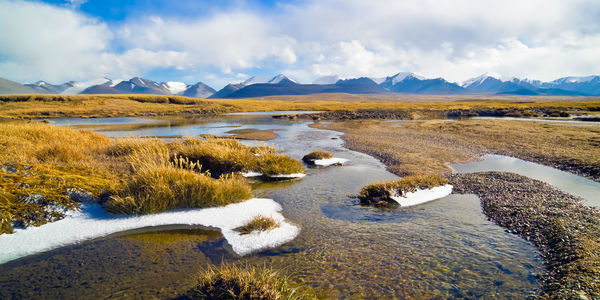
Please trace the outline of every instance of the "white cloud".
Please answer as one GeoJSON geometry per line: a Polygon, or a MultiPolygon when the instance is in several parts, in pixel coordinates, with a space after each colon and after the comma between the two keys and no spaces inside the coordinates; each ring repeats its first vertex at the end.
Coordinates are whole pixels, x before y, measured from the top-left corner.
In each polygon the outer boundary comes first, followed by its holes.
{"type": "Polygon", "coordinates": [[[562,76],[600,73],[600,19],[600,2],[593,0],[534,0],[526,1],[460,0],[452,1],[438,0],[408,1],[382,0],[315,0],[282,5],[265,12],[232,9],[212,12],[198,19],[178,19],[155,16],[148,16],[111,26],[66,7],[57,7],[34,2],[0,0],[0,76],[20,81],[43,79],[52,81],[79,80],[102,76],[125,77],[142,74],[156,68],[176,68],[188,77],[192,74],[212,74],[209,83],[223,84],[257,68],[271,69],[274,74],[283,71],[305,83],[324,75],[338,75],[342,77],[391,75],[400,71],[412,71],[430,77],[444,77],[453,81],[460,81],[485,72],[547,80],[562,76]],[[116,52],[116,45],[126,50],[116,52]]]}

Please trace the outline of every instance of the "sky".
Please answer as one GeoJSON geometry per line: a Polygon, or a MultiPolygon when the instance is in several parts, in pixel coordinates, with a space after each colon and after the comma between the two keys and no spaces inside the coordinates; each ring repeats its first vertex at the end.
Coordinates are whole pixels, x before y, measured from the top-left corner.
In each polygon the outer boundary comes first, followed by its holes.
{"type": "Polygon", "coordinates": [[[390,76],[399,72],[412,72],[431,78],[443,77],[452,82],[461,82],[486,72],[504,78],[516,77],[548,81],[561,77],[600,74],[600,0],[411,0],[307,0],[303,1],[251,0],[194,0],[170,1],[148,0],[73,0],[24,1],[0,0],[0,77],[24,83],[44,80],[53,83],[94,80],[99,78],[124,79],[139,76],[158,81],[181,81],[191,84],[202,81],[217,89],[231,82],[239,82],[253,75],[273,76],[282,73],[299,82],[308,83],[321,76],[337,75],[343,78],[390,76]]]}

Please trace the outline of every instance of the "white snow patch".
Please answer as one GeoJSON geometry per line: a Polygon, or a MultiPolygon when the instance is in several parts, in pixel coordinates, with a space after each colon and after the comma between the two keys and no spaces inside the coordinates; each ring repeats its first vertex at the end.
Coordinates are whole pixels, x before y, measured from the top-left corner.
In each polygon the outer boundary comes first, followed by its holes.
{"type": "Polygon", "coordinates": [[[316,165],[321,166],[325,166],[338,165],[336,164],[342,165],[350,160],[348,159],[342,158],[338,158],[332,157],[334,158],[323,159],[319,159],[311,161],[316,165]]]}
{"type": "Polygon", "coordinates": [[[270,176],[268,177],[275,178],[302,178],[306,176],[306,174],[300,173],[293,173],[291,174],[282,174],[270,176]]]}
{"type": "Polygon", "coordinates": [[[390,198],[397,202],[403,207],[413,206],[421,204],[435,200],[440,198],[445,197],[452,193],[453,185],[447,185],[435,187],[430,189],[424,189],[426,190],[419,189],[414,192],[408,192],[403,196],[391,196],[390,198]]]}
{"type": "Polygon", "coordinates": [[[244,255],[270,248],[279,246],[292,240],[298,235],[300,229],[286,221],[281,213],[283,207],[271,199],[254,198],[243,202],[220,207],[174,211],[142,216],[117,216],[111,215],[98,205],[83,205],[81,211],[69,211],[64,219],[37,227],[31,227],[24,229],[16,229],[13,234],[0,234],[0,264],[26,256],[101,237],[111,234],[139,228],[169,225],[195,225],[219,228],[230,245],[237,254],[244,255]],[[241,235],[232,229],[245,225],[258,216],[271,217],[281,225],[275,229],[263,232],[257,232],[246,235],[241,235]]]}
{"type": "Polygon", "coordinates": [[[263,176],[263,173],[259,172],[251,171],[247,171],[249,172],[242,172],[242,176],[247,178],[252,177],[256,177],[263,176]]]}
{"type": "Polygon", "coordinates": [[[183,92],[187,89],[187,85],[185,83],[181,82],[176,82],[171,81],[163,83],[163,85],[171,94],[175,95],[183,92]]]}

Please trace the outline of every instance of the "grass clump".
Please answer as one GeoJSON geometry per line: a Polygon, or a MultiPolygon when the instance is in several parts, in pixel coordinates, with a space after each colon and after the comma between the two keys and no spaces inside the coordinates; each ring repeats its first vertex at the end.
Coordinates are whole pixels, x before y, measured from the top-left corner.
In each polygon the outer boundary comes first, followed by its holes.
{"type": "Polygon", "coordinates": [[[158,166],[144,168],[138,171],[120,192],[109,199],[105,205],[106,209],[111,213],[128,214],[143,214],[154,213],[179,208],[192,208],[220,206],[245,200],[252,197],[251,189],[244,179],[232,176],[225,176],[218,179],[214,179],[206,175],[185,169],[165,166],[158,166]]]}
{"type": "Polygon", "coordinates": [[[180,142],[175,142],[169,145],[174,155],[189,159],[193,161],[197,161],[203,168],[211,173],[213,177],[218,177],[224,174],[236,172],[253,171],[260,172],[267,176],[283,174],[304,173],[304,168],[300,161],[278,153],[274,148],[265,146],[253,147],[247,146],[242,144],[238,141],[229,139],[209,139],[205,140],[193,139],[187,139],[180,142]]]}
{"type": "Polygon", "coordinates": [[[371,184],[362,188],[358,196],[362,204],[366,205],[383,206],[391,206],[398,203],[390,197],[402,196],[409,192],[414,192],[418,189],[429,189],[447,184],[448,181],[444,177],[433,175],[424,175],[420,176],[414,176],[406,177],[396,180],[371,184]]]}
{"type": "Polygon", "coordinates": [[[210,267],[205,271],[199,274],[194,286],[182,299],[265,299],[269,300],[294,299],[315,299],[314,295],[310,295],[306,291],[302,291],[292,285],[288,277],[278,272],[266,267],[250,267],[242,268],[235,266],[222,265],[219,267],[210,267]]]}
{"type": "Polygon", "coordinates": [[[240,227],[233,229],[243,234],[249,234],[255,231],[267,231],[279,227],[279,224],[271,217],[258,216],[246,224],[240,227]]]}
{"type": "Polygon", "coordinates": [[[302,158],[303,161],[307,163],[312,163],[315,161],[313,160],[326,159],[333,158],[333,156],[330,152],[318,150],[316,151],[314,151],[306,155],[302,158]]]}

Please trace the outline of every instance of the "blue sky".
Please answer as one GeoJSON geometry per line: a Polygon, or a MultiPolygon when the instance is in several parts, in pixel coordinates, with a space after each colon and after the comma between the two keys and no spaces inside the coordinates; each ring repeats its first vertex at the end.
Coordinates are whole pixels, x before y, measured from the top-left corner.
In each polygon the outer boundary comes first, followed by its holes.
{"type": "Polygon", "coordinates": [[[44,1],[0,0],[0,77],[22,82],[33,82],[41,79],[55,83],[71,80],[86,81],[102,78],[125,79],[138,75],[159,81],[205,82],[217,89],[230,82],[239,82],[253,75],[273,76],[282,73],[301,82],[311,82],[320,76],[337,75],[343,78],[363,76],[382,77],[405,71],[414,72],[427,77],[443,77],[457,83],[487,72],[504,78],[515,77],[549,80],[564,76],[600,74],[600,0],[505,0],[427,0],[415,1],[393,0],[345,0],[265,1],[237,0],[206,1],[100,0],[44,1]]]}

